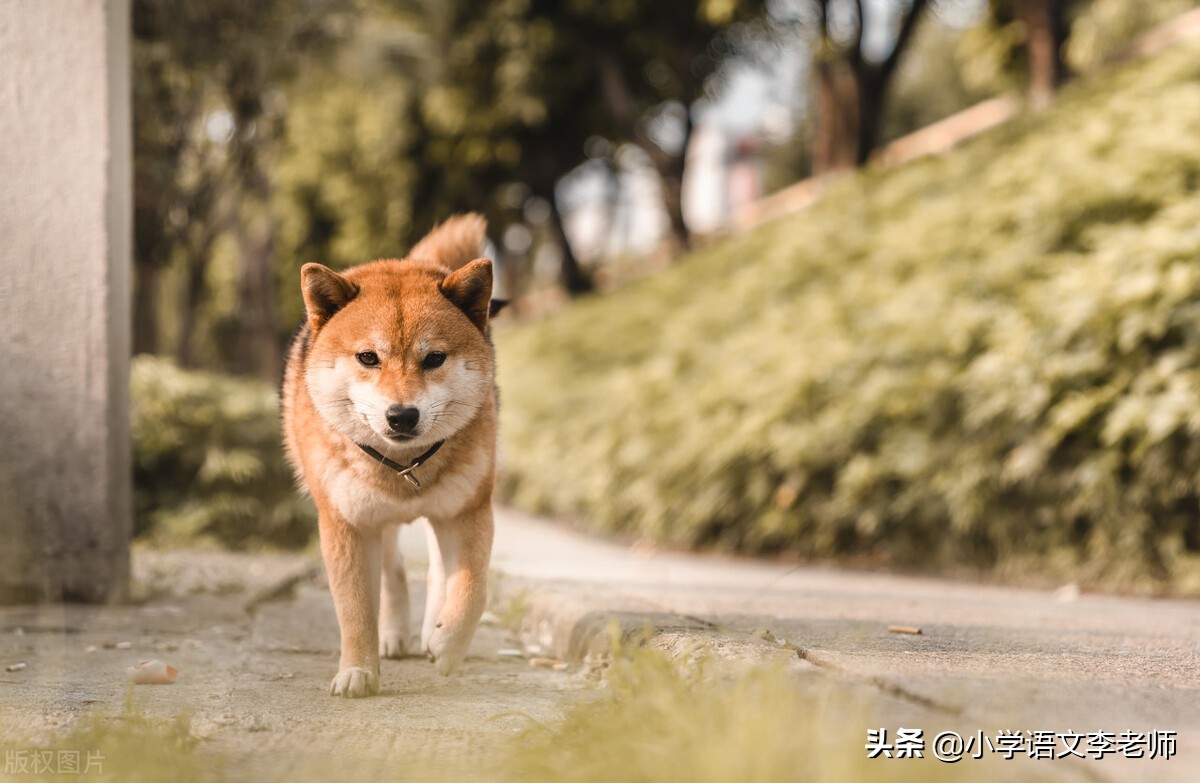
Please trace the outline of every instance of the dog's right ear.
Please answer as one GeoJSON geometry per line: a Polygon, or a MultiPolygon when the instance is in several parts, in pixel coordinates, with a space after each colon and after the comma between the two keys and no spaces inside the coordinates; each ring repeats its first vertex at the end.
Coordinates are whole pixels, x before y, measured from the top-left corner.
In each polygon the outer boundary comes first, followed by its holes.
{"type": "Polygon", "coordinates": [[[354,298],[359,291],[359,287],[349,280],[323,265],[315,263],[306,263],[301,269],[302,292],[310,328],[315,332],[337,312],[354,298]]]}

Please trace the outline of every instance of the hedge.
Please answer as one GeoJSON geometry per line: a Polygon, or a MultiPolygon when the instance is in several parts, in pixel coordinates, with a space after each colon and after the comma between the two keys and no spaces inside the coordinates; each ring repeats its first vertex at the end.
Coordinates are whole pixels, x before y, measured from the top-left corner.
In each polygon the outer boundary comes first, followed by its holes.
{"type": "Polygon", "coordinates": [[[240,549],[264,546],[292,548],[306,546],[317,533],[313,505],[297,491],[292,472],[283,457],[277,392],[267,383],[197,371],[184,371],[165,359],[141,356],[134,359],[132,377],[135,504],[135,533],[144,540],[164,544],[210,545],[240,549]]]}
{"type": "Polygon", "coordinates": [[[1070,87],[1051,110],[1026,115],[947,154],[890,171],[869,171],[831,183],[824,199],[807,211],[695,252],[664,274],[498,334],[505,496],[526,509],[558,515],[590,528],[679,545],[927,569],[1081,581],[1110,587],[1200,592],[1200,74],[1200,48],[1192,44],[1070,87]]]}

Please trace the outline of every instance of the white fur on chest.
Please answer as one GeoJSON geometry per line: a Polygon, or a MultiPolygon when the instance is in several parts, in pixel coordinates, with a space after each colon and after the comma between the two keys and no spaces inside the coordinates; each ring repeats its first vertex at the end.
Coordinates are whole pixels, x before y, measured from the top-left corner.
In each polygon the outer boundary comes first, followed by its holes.
{"type": "Polygon", "coordinates": [[[362,480],[354,469],[346,467],[330,467],[322,477],[322,483],[329,499],[342,517],[355,527],[373,529],[389,524],[406,523],[421,517],[448,519],[458,514],[469,499],[473,496],[489,465],[487,455],[476,452],[470,461],[442,472],[436,483],[421,490],[411,498],[400,498],[362,480]]]}
{"type": "Polygon", "coordinates": [[[356,527],[375,528],[385,524],[409,522],[422,514],[413,508],[415,504],[379,490],[358,478],[353,470],[331,468],[322,479],[328,498],[342,517],[356,527]]]}

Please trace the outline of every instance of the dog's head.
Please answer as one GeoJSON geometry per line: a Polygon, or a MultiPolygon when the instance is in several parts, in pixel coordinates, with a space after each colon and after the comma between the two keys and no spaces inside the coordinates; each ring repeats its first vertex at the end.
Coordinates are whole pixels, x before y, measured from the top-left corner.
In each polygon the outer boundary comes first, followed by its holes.
{"type": "MultiPolygon", "coordinates": [[[[491,261],[481,258],[459,266],[462,260],[451,256],[461,248],[433,243],[439,233],[456,238],[461,227],[448,222],[421,243],[422,257],[371,262],[339,274],[319,264],[306,264],[301,271],[303,293],[311,335],[304,382],[318,412],[328,424],[359,444],[371,445],[386,453],[398,445],[422,449],[450,436],[472,421],[493,394],[494,362],[487,334],[491,306],[492,270],[491,261]]],[[[475,253],[482,243],[482,223],[479,219],[475,253]]]]}

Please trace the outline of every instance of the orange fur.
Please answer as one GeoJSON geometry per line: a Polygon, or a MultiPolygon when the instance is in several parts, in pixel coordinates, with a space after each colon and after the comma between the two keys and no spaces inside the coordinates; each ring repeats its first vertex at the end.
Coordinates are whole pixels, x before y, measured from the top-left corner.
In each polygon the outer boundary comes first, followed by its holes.
{"type": "Polygon", "coordinates": [[[379,655],[403,655],[407,649],[407,588],[395,541],[396,526],[425,516],[436,541],[421,644],[441,672],[449,673],[461,662],[484,607],[493,528],[491,502],[495,465],[496,415],[494,359],[487,333],[492,278],[490,261],[475,258],[483,245],[485,225],[481,216],[467,215],[449,219],[418,244],[407,259],[372,261],[339,274],[310,263],[301,272],[308,320],[290,349],[283,387],[283,422],[286,452],[318,507],[321,546],[342,636],[340,669],[329,690],[336,695],[361,696],[378,692],[379,655]],[[404,465],[444,438],[443,447],[415,472],[422,486],[418,489],[355,445],[366,444],[404,465]],[[387,410],[393,406],[410,406],[421,413],[409,440],[388,426],[387,410]],[[445,354],[443,366],[424,366],[432,353],[445,354]],[[375,356],[379,363],[369,367],[360,357],[375,356]]]}
{"type": "Polygon", "coordinates": [[[452,269],[457,269],[482,255],[486,226],[486,222],[482,216],[472,213],[452,217],[436,227],[410,250],[408,257],[412,259],[430,261],[452,269]]]}

